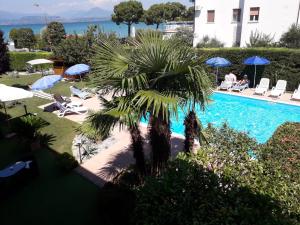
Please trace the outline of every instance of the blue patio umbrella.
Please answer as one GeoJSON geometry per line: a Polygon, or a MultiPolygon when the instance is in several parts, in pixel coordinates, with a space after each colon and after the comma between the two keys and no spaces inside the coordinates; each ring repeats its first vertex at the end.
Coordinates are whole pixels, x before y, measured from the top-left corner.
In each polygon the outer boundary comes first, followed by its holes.
{"type": "Polygon", "coordinates": [[[244,60],[244,64],[247,65],[254,65],[255,69],[254,76],[254,87],[255,87],[256,71],[256,66],[259,65],[266,65],[270,64],[270,61],[268,59],[261,57],[257,56],[253,56],[251,57],[250,57],[244,60]]]}
{"type": "Polygon", "coordinates": [[[48,75],[50,76],[45,76],[41,78],[35,82],[33,84],[31,87],[32,90],[43,90],[51,88],[58,82],[62,79],[62,76],[58,75],[48,75]]]}
{"type": "Polygon", "coordinates": [[[67,69],[65,72],[66,75],[70,75],[71,76],[84,74],[90,71],[90,66],[89,66],[85,64],[77,64],[67,69]]]}
{"type": "Polygon", "coordinates": [[[216,79],[216,84],[218,81],[218,71],[219,67],[226,67],[231,65],[231,62],[228,60],[224,58],[220,57],[214,57],[209,59],[205,62],[206,64],[215,68],[217,68],[216,79]]]}

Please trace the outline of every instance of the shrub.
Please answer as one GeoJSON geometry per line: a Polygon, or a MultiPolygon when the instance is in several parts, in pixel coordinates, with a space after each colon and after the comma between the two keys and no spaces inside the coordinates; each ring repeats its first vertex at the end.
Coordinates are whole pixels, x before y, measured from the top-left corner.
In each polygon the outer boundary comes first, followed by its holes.
{"type": "Polygon", "coordinates": [[[3,37],[4,33],[0,30],[0,74],[4,73],[5,72],[9,69],[9,57],[8,53],[7,42],[6,44],[3,37]]]}
{"type": "Polygon", "coordinates": [[[271,47],[273,45],[274,37],[274,35],[272,38],[271,34],[267,34],[261,33],[257,31],[253,32],[253,30],[250,35],[249,41],[250,42],[246,44],[248,48],[249,47],[271,47]]]}
{"type": "Polygon", "coordinates": [[[199,48],[217,48],[224,47],[224,43],[223,43],[216,38],[216,37],[211,38],[208,36],[204,36],[197,45],[196,47],[199,48]]]}
{"type": "MultiPolygon", "coordinates": [[[[226,58],[232,62],[232,66],[226,68],[222,68],[223,75],[227,73],[231,70],[236,71],[240,74],[241,78],[245,74],[247,74],[250,80],[253,81],[254,71],[254,66],[247,66],[243,64],[243,60],[249,57],[256,55],[260,56],[265,57],[271,61],[271,64],[266,66],[257,66],[257,70],[256,83],[258,83],[261,78],[265,77],[270,79],[271,85],[275,86],[278,79],[282,79],[287,80],[287,91],[293,91],[297,88],[300,81],[300,50],[296,50],[280,48],[250,48],[246,49],[236,48],[223,48],[221,49],[194,49],[201,58],[200,63],[204,64],[206,59],[217,56],[226,58]]],[[[212,71],[214,68],[207,67],[208,71],[212,71]]]]}
{"type": "Polygon", "coordinates": [[[171,37],[177,39],[182,43],[180,44],[183,44],[188,46],[192,46],[193,44],[193,40],[194,34],[193,36],[193,31],[187,28],[181,28],[176,30],[178,31],[171,37]]]}
{"type": "Polygon", "coordinates": [[[91,54],[91,51],[88,40],[84,37],[79,37],[78,35],[74,35],[64,40],[62,40],[60,44],[55,47],[54,48],[54,56],[59,58],[63,58],[65,64],[69,66],[80,63],[88,63],[88,59],[90,54],[91,54]]]}
{"type": "Polygon", "coordinates": [[[289,48],[300,48],[300,25],[294,24],[293,24],[286,33],[283,34],[280,40],[282,46],[289,48]]]}
{"type": "Polygon", "coordinates": [[[27,70],[26,69],[26,62],[35,59],[44,58],[48,59],[52,57],[52,53],[46,52],[9,52],[10,68],[10,70],[23,71],[27,70]]]}
{"type": "Polygon", "coordinates": [[[281,208],[277,205],[277,201],[268,196],[257,193],[246,187],[239,186],[234,180],[226,178],[222,175],[217,175],[205,168],[200,164],[191,156],[180,155],[176,160],[170,163],[166,171],[158,178],[147,178],[144,185],[136,189],[136,207],[133,215],[132,224],[155,224],[159,225],[170,224],[176,225],[195,224],[208,224],[212,225],[227,224],[254,224],[258,225],[277,224],[293,224],[292,220],[281,213],[281,208]]]}
{"type": "Polygon", "coordinates": [[[59,165],[61,169],[67,172],[72,170],[76,168],[79,165],[77,161],[73,156],[66,152],[63,153],[57,156],[57,160],[59,165]]]}

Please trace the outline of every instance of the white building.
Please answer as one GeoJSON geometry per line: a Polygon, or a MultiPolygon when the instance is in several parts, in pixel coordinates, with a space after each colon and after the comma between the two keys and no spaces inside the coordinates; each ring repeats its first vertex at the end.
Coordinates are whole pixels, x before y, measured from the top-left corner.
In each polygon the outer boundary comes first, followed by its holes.
{"type": "Polygon", "coordinates": [[[279,40],[282,34],[287,31],[290,26],[294,23],[300,23],[299,12],[300,4],[300,0],[195,0],[195,30],[194,45],[195,47],[204,36],[215,37],[226,45],[224,47],[239,46],[244,47],[249,41],[251,32],[258,32],[271,35],[276,43],[279,40]]]}

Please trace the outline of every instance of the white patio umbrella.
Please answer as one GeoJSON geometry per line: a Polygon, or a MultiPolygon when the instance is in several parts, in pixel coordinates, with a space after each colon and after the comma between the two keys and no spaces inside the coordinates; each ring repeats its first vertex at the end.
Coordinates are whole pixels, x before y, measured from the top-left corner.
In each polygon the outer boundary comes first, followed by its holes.
{"type": "Polygon", "coordinates": [[[53,64],[53,61],[45,59],[34,59],[36,60],[31,60],[25,63],[32,65],[32,66],[35,65],[49,64],[53,64]]]}
{"type": "MultiPolygon", "coordinates": [[[[5,114],[7,114],[5,103],[13,101],[15,101],[33,97],[33,93],[29,91],[19,88],[9,86],[2,84],[0,84],[0,101],[3,105],[4,106],[5,114]]],[[[24,106],[26,114],[27,114],[27,111],[26,106],[24,106]]]]}
{"type": "MultiPolygon", "coordinates": [[[[26,63],[32,66],[42,65],[49,64],[53,64],[54,62],[50,60],[46,59],[33,59],[35,60],[31,60],[27,62],[26,63]]],[[[43,76],[43,70],[41,66],[42,74],[43,76]]]]}

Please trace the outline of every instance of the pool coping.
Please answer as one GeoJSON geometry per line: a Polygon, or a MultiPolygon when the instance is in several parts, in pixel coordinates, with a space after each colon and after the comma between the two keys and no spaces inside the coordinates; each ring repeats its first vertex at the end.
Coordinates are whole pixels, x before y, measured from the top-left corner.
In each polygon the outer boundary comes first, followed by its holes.
{"type": "Polygon", "coordinates": [[[249,96],[241,95],[237,93],[229,92],[215,90],[212,92],[217,93],[228,95],[237,96],[242,98],[246,98],[258,100],[267,102],[271,102],[279,104],[289,105],[293,106],[300,107],[300,104],[298,103],[282,101],[279,99],[271,99],[273,98],[267,99],[262,98],[259,96],[249,96]]]}

